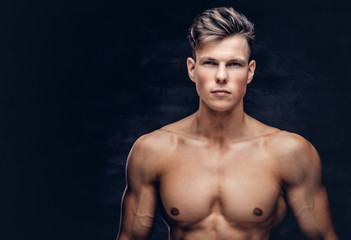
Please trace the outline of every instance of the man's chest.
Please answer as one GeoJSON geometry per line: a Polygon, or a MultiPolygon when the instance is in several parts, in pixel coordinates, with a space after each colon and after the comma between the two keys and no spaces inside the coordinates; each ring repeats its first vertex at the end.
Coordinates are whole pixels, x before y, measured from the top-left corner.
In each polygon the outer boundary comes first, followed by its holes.
{"type": "Polygon", "coordinates": [[[267,153],[258,149],[249,151],[245,148],[230,149],[226,151],[215,151],[212,149],[201,148],[197,149],[183,149],[177,153],[169,156],[160,176],[159,188],[161,200],[165,211],[172,219],[186,223],[194,222],[204,219],[214,213],[219,213],[230,222],[260,222],[264,221],[272,215],[276,209],[279,198],[282,198],[278,169],[276,160],[270,158],[267,153]]]}

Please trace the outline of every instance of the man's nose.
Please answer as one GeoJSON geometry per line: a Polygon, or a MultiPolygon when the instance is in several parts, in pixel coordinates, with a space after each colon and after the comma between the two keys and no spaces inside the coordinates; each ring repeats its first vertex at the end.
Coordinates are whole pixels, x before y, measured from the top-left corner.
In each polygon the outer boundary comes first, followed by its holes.
{"type": "Polygon", "coordinates": [[[220,65],[218,68],[216,76],[216,83],[219,84],[226,84],[227,82],[227,74],[226,67],[220,65]]]}

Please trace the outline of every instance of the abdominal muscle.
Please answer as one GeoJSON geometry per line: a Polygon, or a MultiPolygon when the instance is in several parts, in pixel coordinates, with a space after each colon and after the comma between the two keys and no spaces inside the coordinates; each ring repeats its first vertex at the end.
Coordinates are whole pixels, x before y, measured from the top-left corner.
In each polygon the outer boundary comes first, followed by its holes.
{"type": "Polygon", "coordinates": [[[188,228],[184,228],[177,226],[170,227],[170,240],[177,240],[181,239],[188,240],[186,239],[193,240],[197,239],[206,240],[212,240],[216,239],[224,240],[228,239],[229,240],[235,239],[242,240],[253,239],[262,240],[269,239],[269,229],[257,229],[253,228],[249,229],[244,229],[238,226],[234,226],[229,223],[222,217],[215,214],[211,214],[210,216],[198,223],[194,226],[188,228]]]}

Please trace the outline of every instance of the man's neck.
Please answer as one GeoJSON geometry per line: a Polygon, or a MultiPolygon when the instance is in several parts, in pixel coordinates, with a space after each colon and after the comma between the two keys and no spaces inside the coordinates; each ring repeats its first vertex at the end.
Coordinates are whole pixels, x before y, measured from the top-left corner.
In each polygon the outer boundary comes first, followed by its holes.
{"type": "Polygon", "coordinates": [[[195,114],[193,129],[197,135],[207,138],[214,142],[224,142],[229,140],[238,139],[245,137],[245,122],[246,114],[244,113],[242,104],[233,109],[229,111],[218,112],[211,109],[207,106],[200,103],[200,108],[195,114]]]}

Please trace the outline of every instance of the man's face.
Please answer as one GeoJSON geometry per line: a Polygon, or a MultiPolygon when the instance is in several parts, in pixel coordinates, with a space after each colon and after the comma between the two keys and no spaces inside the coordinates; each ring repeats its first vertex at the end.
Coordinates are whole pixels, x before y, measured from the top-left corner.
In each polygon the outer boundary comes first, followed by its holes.
{"type": "Polygon", "coordinates": [[[191,80],[196,83],[196,88],[202,104],[206,104],[210,108],[216,111],[226,111],[231,110],[243,103],[243,98],[246,92],[246,87],[248,83],[250,83],[253,77],[255,68],[255,61],[253,60],[249,62],[249,47],[246,39],[240,35],[234,35],[214,43],[205,45],[196,51],[196,62],[191,58],[187,59],[188,72],[191,80]]]}

